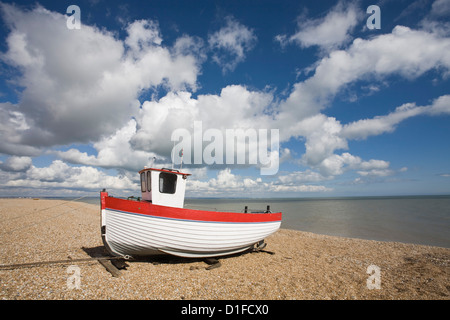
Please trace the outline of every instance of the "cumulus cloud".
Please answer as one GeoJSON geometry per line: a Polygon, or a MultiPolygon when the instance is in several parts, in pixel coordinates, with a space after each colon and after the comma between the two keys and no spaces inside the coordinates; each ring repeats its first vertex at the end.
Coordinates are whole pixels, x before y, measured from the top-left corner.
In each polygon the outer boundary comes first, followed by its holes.
{"type": "Polygon", "coordinates": [[[347,3],[340,1],[337,5],[330,10],[325,16],[317,19],[309,19],[302,15],[298,17],[298,31],[294,34],[290,36],[284,35],[277,35],[275,38],[283,47],[288,43],[295,43],[302,47],[318,46],[326,51],[330,51],[347,43],[351,40],[350,34],[361,19],[361,15],[360,10],[356,7],[354,3],[347,3]]]}
{"type": "Polygon", "coordinates": [[[340,155],[334,154],[323,160],[318,167],[321,173],[326,176],[335,176],[340,175],[349,170],[357,170],[358,174],[363,175],[369,175],[367,174],[382,176],[390,175],[395,172],[389,169],[390,163],[384,160],[380,160],[372,159],[368,161],[363,161],[360,157],[352,155],[346,152],[340,155]]]}
{"type": "Polygon", "coordinates": [[[10,152],[10,145],[17,143],[29,147],[40,147],[94,141],[124,125],[139,109],[139,104],[136,100],[144,90],[164,86],[171,90],[195,89],[199,67],[196,57],[162,46],[158,24],[150,20],[142,20],[131,23],[126,30],[129,36],[123,41],[116,39],[113,34],[85,24],[80,30],[68,30],[65,16],[39,7],[29,11],[23,11],[10,4],[2,4],[1,9],[4,20],[10,32],[6,40],[7,51],[1,54],[2,61],[17,68],[20,74],[15,80],[19,86],[24,88],[16,105],[1,104],[0,120],[8,132],[0,144],[0,151],[10,152]]]}
{"type": "Polygon", "coordinates": [[[78,149],[72,148],[66,151],[55,151],[54,154],[58,155],[60,158],[71,163],[102,167],[105,168],[120,168],[132,171],[139,171],[145,165],[149,164],[154,157],[159,157],[156,153],[133,149],[130,143],[131,139],[136,132],[136,121],[132,118],[126,125],[118,130],[113,134],[107,137],[102,138],[100,141],[94,143],[93,146],[97,151],[97,155],[89,155],[85,152],[80,152],[78,149]]]}
{"type": "Polygon", "coordinates": [[[450,114],[450,95],[445,95],[435,99],[429,106],[418,106],[413,103],[407,103],[398,107],[392,112],[384,116],[377,116],[371,119],[362,119],[345,125],[342,129],[342,136],[349,139],[365,139],[369,136],[379,135],[385,133],[391,132],[395,130],[397,124],[411,117],[412,117],[424,114],[433,115],[450,114]]]}
{"type": "Polygon", "coordinates": [[[285,176],[280,177],[277,181],[265,182],[260,178],[249,178],[233,174],[229,168],[227,168],[219,171],[216,178],[209,179],[208,181],[202,181],[194,179],[189,181],[189,189],[188,194],[201,194],[213,196],[218,194],[232,196],[241,196],[245,193],[246,196],[252,195],[258,197],[272,195],[275,193],[291,194],[309,192],[324,192],[331,191],[331,188],[320,185],[303,184],[307,181],[300,181],[297,179],[291,179],[291,177],[284,179],[285,176]]]}
{"type": "MultiPolygon", "coordinates": [[[[194,99],[191,93],[186,91],[170,92],[159,100],[145,101],[136,116],[125,125],[112,134],[104,137],[91,145],[97,150],[97,155],[90,155],[75,148],[63,151],[52,152],[64,160],[72,163],[96,166],[107,168],[120,168],[136,171],[156,157],[159,163],[171,163],[171,152],[174,144],[171,140],[172,133],[177,130],[186,129],[192,140],[189,149],[184,150],[184,163],[194,163],[193,157],[194,123],[198,123],[201,128],[198,136],[206,142],[205,134],[211,129],[223,137],[223,163],[225,163],[227,130],[253,130],[257,135],[256,140],[248,141],[248,148],[237,148],[248,162],[250,150],[266,147],[270,157],[269,151],[273,151],[271,134],[263,135],[259,134],[259,129],[269,129],[275,125],[273,118],[268,108],[273,98],[271,94],[258,91],[251,91],[242,86],[234,85],[223,88],[219,95],[199,95],[194,99]]],[[[242,142],[238,140],[235,145],[239,146],[242,142]]],[[[234,156],[239,157],[240,153],[236,152],[234,156]]],[[[262,160],[257,164],[264,164],[262,160]]]]}
{"type": "Polygon", "coordinates": [[[12,156],[7,158],[5,162],[0,162],[0,170],[6,171],[19,172],[25,171],[30,167],[32,163],[32,159],[29,157],[12,156]]]}
{"type": "Polygon", "coordinates": [[[141,53],[143,49],[150,47],[154,45],[158,46],[161,45],[162,39],[160,35],[159,27],[157,22],[149,20],[138,20],[128,25],[127,30],[128,35],[125,40],[125,44],[137,55],[141,53]]]}
{"type": "Polygon", "coordinates": [[[448,71],[450,67],[450,57],[446,53],[450,46],[450,39],[425,31],[415,30],[402,26],[396,26],[391,33],[380,35],[369,40],[355,39],[350,47],[346,50],[333,51],[328,57],[321,60],[316,69],[315,76],[310,80],[319,81],[333,94],[344,85],[362,78],[371,74],[381,76],[393,74],[399,74],[408,79],[413,79],[419,77],[429,70],[441,67],[448,71]]]}
{"type": "Polygon", "coordinates": [[[297,171],[290,173],[286,175],[282,175],[278,177],[279,181],[283,183],[283,184],[287,184],[311,182],[316,182],[323,181],[329,179],[329,177],[325,177],[319,173],[308,169],[309,170],[303,171],[297,171]]]}
{"type": "Polygon", "coordinates": [[[450,36],[450,24],[449,20],[450,14],[450,0],[437,0],[433,2],[431,9],[419,23],[420,27],[424,29],[435,33],[444,36],[450,36]]]}
{"type": "Polygon", "coordinates": [[[144,102],[137,118],[138,129],[131,142],[136,150],[152,151],[165,156],[169,156],[173,145],[170,138],[174,130],[182,128],[187,130],[193,135],[193,125],[195,121],[201,121],[203,133],[209,129],[218,129],[225,137],[225,130],[237,128],[244,129],[252,128],[256,129],[265,128],[272,128],[274,125],[270,107],[273,96],[269,93],[258,91],[250,91],[246,87],[238,85],[231,85],[222,89],[219,95],[199,95],[194,99],[191,93],[184,91],[169,93],[158,101],[148,101],[144,102]]]}
{"type": "Polygon", "coordinates": [[[375,159],[364,161],[359,157],[346,152],[341,154],[336,154],[336,151],[348,149],[348,140],[362,140],[367,138],[385,133],[393,132],[399,123],[413,117],[423,115],[436,116],[450,114],[450,95],[444,95],[432,101],[431,105],[423,106],[417,106],[413,103],[407,103],[396,108],[395,111],[383,116],[376,116],[371,119],[362,119],[343,125],[333,117],[328,117],[322,114],[317,115],[306,119],[302,121],[302,130],[300,134],[306,139],[305,144],[306,150],[302,158],[303,164],[316,169],[325,177],[340,175],[349,170],[355,170],[361,175],[369,175],[386,176],[394,173],[389,167],[389,162],[375,159]]]}
{"type": "Polygon", "coordinates": [[[206,181],[202,181],[194,178],[189,181],[189,193],[201,194],[210,195],[220,194],[235,195],[240,192],[244,192],[248,187],[252,187],[251,193],[255,191],[255,187],[263,185],[262,181],[259,177],[255,180],[248,178],[244,178],[240,176],[236,175],[232,173],[230,167],[222,170],[218,171],[216,178],[209,179],[206,181]]]}
{"type": "Polygon", "coordinates": [[[450,69],[450,39],[435,33],[421,30],[415,30],[397,25],[391,33],[377,36],[367,40],[357,39],[345,50],[336,50],[319,60],[315,68],[315,73],[304,81],[295,84],[289,96],[279,104],[275,120],[278,126],[284,129],[279,133],[283,142],[293,137],[300,137],[304,139],[306,151],[302,157],[302,164],[316,169],[325,176],[334,176],[344,173],[348,167],[358,171],[357,167],[349,165],[350,157],[336,154],[337,150],[348,150],[348,140],[359,139],[394,131],[397,124],[413,116],[447,114],[449,106],[448,96],[439,97],[429,106],[419,107],[412,103],[406,103],[387,115],[382,115],[369,119],[362,119],[349,124],[342,125],[338,119],[320,113],[329,106],[337,94],[341,92],[349,84],[371,79],[377,81],[393,74],[398,74],[408,79],[414,79],[433,69],[441,71],[445,78],[450,69]]]}
{"type": "Polygon", "coordinates": [[[138,185],[137,182],[125,175],[112,176],[95,168],[86,166],[73,167],[60,160],[54,160],[48,167],[36,167],[23,159],[20,160],[27,163],[27,169],[19,175],[15,172],[8,172],[0,171],[0,176],[3,178],[0,184],[0,190],[6,193],[20,189],[19,194],[24,194],[28,193],[32,195],[47,194],[51,195],[56,192],[59,194],[70,193],[74,190],[99,193],[97,192],[103,188],[107,188],[118,195],[126,195],[126,193],[135,191],[138,185]]]}
{"type": "Polygon", "coordinates": [[[256,44],[257,38],[253,30],[240,23],[230,16],[225,18],[226,25],[216,32],[209,35],[208,40],[209,45],[213,53],[212,60],[222,67],[223,72],[233,71],[236,68],[237,64],[245,60],[246,55],[254,46],[256,44]]]}
{"type": "MultiPolygon", "coordinates": [[[[376,116],[370,119],[362,119],[347,124],[343,124],[335,118],[319,113],[297,122],[288,129],[293,134],[303,137],[305,144],[305,152],[301,158],[301,163],[306,166],[315,169],[319,172],[313,175],[317,178],[324,178],[338,176],[350,170],[354,170],[361,175],[384,176],[392,175],[394,171],[388,167],[390,162],[376,159],[364,160],[347,152],[338,155],[338,150],[348,150],[348,140],[363,140],[376,135],[393,132],[398,124],[410,118],[422,115],[435,116],[450,114],[450,95],[444,95],[433,100],[431,104],[426,106],[418,106],[413,103],[406,103],[398,107],[392,112],[386,115],[376,116]]],[[[298,177],[312,176],[307,171],[298,177]]],[[[283,177],[286,182],[293,178],[293,176],[283,177]]],[[[285,132],[285,136],[291,136],[285,132]]]]}
{"type": "Polygon", "coordinates": [[[433,2],[432,7],[430,14],[430,15],[435,16],[441,17],[444,16],[450,16],[450,1],[448,0],[437,0],[433,2]]]}
{"type": "Polygon", "coordinates": [[[315,115],[330,105],[334,97],[349,84],[364,80],[370,80],[377,81],[391,75],[396,74],[412,80],[431,70],[441,70],[444,76],[449,75],[450,65],[450,39],[431,32],[419,30],[413,30],[407,27],[398,26],[393,29],[392,33],[380,35],[367,40],[356,38],[347,50],[335,50],[325,57],[319,60],[316,66],[314,75],[304,81],[295,84],[288,98],[281,102],[279,108],[278,120],[292,130],[283,136],[287,138],[301,131],[299,119],[301,120],[315,115]]]}
{"type": "Polygon", "coordinates": [[[3,139],[0,139],[0,152],[5,154],[22,156],[20,155],[38,155],[40,152],[39,148],[33,146],[23,145],[19,148],[17,148],[21,141],[21,137],[24,132],[30,128],[25,118],[24,113],[18,111],[16,106],[8,102],[9,103],[0,103],[0,135],[3,139]]]}

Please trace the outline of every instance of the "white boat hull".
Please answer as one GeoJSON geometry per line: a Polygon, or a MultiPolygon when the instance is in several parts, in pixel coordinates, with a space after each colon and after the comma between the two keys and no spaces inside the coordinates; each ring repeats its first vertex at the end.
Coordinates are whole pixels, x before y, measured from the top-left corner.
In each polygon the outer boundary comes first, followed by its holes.
{"type": "Polygon", "coordinates": [[[104,237],[105,243],[113,255],[124,256],[141,256],[165,253],[178,256],[198,258],[222,256],[245,251],[279,229],[281,221],[255,222],[236,222],[202,221],[187,220],[139,214],[106,208],[102,210],[102,225],[106,227],[104,237]]]}

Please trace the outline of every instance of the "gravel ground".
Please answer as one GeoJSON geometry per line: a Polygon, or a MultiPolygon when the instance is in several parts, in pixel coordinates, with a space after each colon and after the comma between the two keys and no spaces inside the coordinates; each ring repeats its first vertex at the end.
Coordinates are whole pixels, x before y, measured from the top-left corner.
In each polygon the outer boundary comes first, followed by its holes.
{"type": "MultiPolygon", "coordinates": [[[[246,253],[220,259],[221,267],[210,270],[204,261],[166,256],[162,258],[153,257],[143,261],[130,261],[120,277],[114,277],[96,261],[14,268],[0,267],[0,299],[200,299],[283,299],[450,299],[450,249],[401,243],[373,241],[327,236],[285,229],[281,229],[266,239],[268,252],[246,253]],[[75,282],[77,269],[80,283],[75,282]]],[[[58,200],[0,199],[0,265],[7,265],[40,261],[88,258],[104,253],[100,233],[99,206],[78,202],[69,202],[58,200]]]]}

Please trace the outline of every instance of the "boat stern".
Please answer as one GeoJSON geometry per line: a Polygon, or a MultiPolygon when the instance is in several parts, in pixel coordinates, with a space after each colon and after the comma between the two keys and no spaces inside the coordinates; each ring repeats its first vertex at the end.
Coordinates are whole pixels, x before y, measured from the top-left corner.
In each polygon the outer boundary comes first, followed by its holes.
{"type": "Polygon", "coordinates": [[[101,235],[102,241],[108,253],[109,254],[113,256],[120,256],[122,255],[116,253],[113,251],[108,243],[107,239],[106,218],[106,198],[108,197],[108,193],[104,188],[100,193],[101,216],[100,222],[101,228],[101,235]]]}

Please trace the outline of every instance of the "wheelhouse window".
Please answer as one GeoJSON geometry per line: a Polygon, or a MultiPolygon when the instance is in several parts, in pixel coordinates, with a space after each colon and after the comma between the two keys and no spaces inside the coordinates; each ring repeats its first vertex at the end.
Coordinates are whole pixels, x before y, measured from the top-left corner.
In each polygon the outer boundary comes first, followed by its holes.
{"type": "Polygon", "coordinates": [[[169,173],[165,172],[161,172],[159,176],[159,189],[160,193],[165,193],[174,194],[176,190],[176,186],[177,178],[176,174],[169,173]]]}
{"type": "Polygon", "coordinates": [[[151,191],[151,171],[147,171],[147,189],[150,193],[151,191]]]}
{"type": "Polygon", "coordinates": [[[145,176],[145,172],[143,172],[140,174],[141,186],[141,192],[146,192],[146,185],[145,176]]]}

